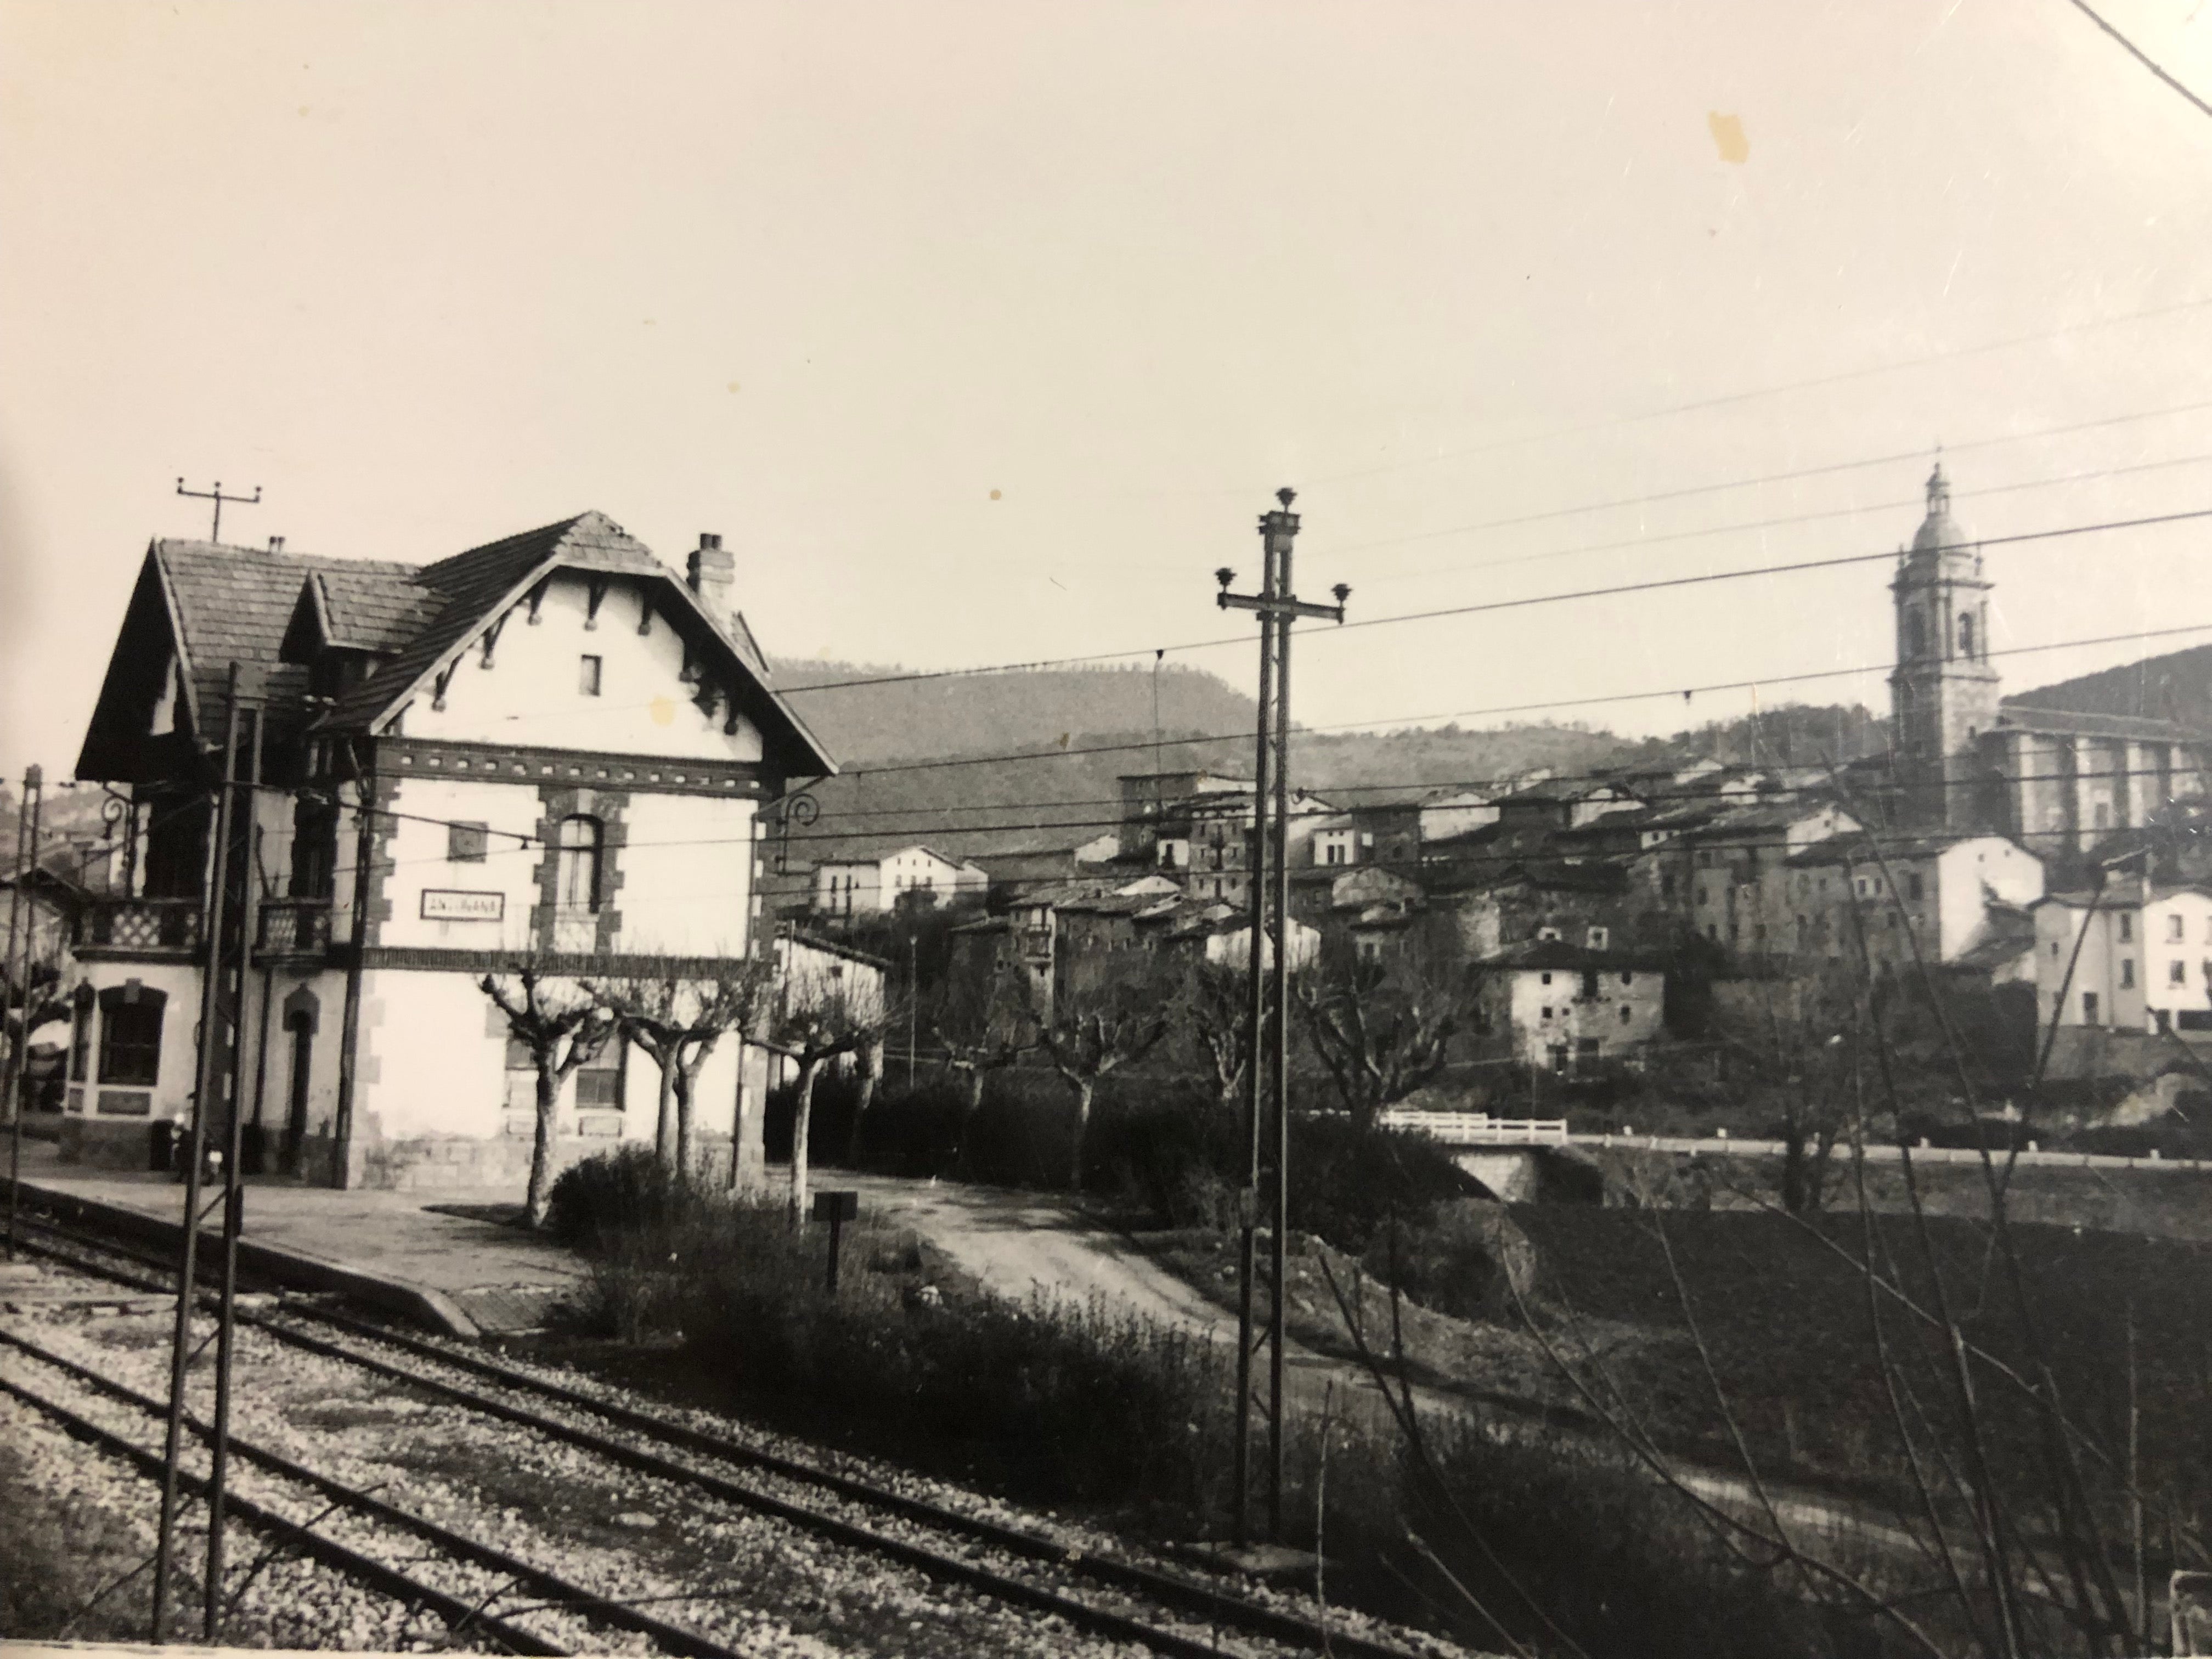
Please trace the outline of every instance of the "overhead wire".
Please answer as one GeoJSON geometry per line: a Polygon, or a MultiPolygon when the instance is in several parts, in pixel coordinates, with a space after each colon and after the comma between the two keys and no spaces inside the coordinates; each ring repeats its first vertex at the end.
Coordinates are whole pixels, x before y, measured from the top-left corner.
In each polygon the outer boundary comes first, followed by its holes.
{"type": "MultiPolygon", "coordinates": [[[[924,835],[974,835],[1070,829],[1114,829],[1129,822],[1124,816],[1036,823],[1016,821],[1001,825],[938,826],[921,824],[867,831],[817,831],[787,836],[709,836],[627,841],[616,845],[622,851],[707,847],[755,847],[764,851],[773,843],[846,842],[924,835]]],[[[1668,804],[1710,805],[1717,815],[1802,807],[1808,815],[1822,808],[1820,785],[1789,786],[1753,795],[1691,787],[1628,790],[1637,809],[1668,804]]],[[[2114,769],[2096,770],[1996,775],[2008,785],[2167,778],[2171,774],[2159,768],[2114,769]]],[[[1467,855],[1474,862],[1527,863],[1533,860],[1558,861],[1560,854],[1517,848],[1467,855]]],[[[1324,803],[1292,811],[1291,819],[1318,820],[1352,816],[1342,809],[1324,803]]],[[[409,858],[378,860],[387,869],[453,862],[449,857],[421,854],[409,858]]],[[[1771,837],[1739,840],[1698,838],[1699,847],[1765,847],[1775,844],[1771,837]]],[[[506,856],[535,849],[520,847],[487,850],[486,858],[506,856]]],[[[1698,836],[1697,825],[1672,828],[1668,839],[1698,836]]],[[[1431,846],[1482,835],[1480,830],[1431,841],[1431,846]]],[[[2073,834],[2068,831],[2024,831],[2006,837],[2015,840],[2046,834],[2073,834]]],[[[963,855],[988,858],[996,855],[988,848],[963,855]]],[[[1925,831],[1905,836],[1906,840],[1926,840],[1925,831]]],[[[1601,826],[1607,813],[1591,822],[1601,826]]],[[[1616,834],[1632,826],[1614,825],[1616,834]]],[[[1668,825],[1636,826],[1665,830],[1668,825]]]]}
{"type": "Polygon", "coordinates": [[[2062,326],[2058,328],[1923,355],[1920,356],[1701,398],[1532,434],[1496,439],[1456,449],[1324,475],[1316,483],[1344,482],[1446,461],[1695,413],[1799,391],[1814,390],[1967,357],[2014,349],[2078,333],[2171,316],[2212,307],[2212,298],[2199,298],[2062,326]]]}
{"type": "MultiPolygon", "coordinates": [[[[1293,741],[1302,735],[1413,726],[1418,722],[1535,713],[1677,697],[1686,701],[1703,695],[1891,672],[1893,661],[1815,671],[1799,671],[1723,682],[1537,701],[1347,722],[1302,725],[1293,729],[1293,741]]],[[[839,778],[852,778],[1012,762],[1036,761],[1152,748],[1154,744],[1147,741],[1031,750],[848,769],[839,778]]],[[[2140,641],[2212,631],[2212,622],[1990,650],[1981,654],[1987,658],[2007,657],[2115,643],[2140,641]]],[[[1237,732],[1166,738],[1160,747],[1188,746],[1249,740],[1249,732],[1237,732]]]]}

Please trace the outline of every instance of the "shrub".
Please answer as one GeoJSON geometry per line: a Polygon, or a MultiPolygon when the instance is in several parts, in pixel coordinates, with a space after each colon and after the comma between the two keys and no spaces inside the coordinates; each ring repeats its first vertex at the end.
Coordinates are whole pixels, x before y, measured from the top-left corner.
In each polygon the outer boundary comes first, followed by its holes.
{"type": "Polygon", "coordinates": [[[602,1241],[593,1258],[592,1323],[632,1340],[678,1333],[700,1374],[816,1421],[866,1425],[868,1437],[930,1466],[986,1469],[1011,1486],[1052,1498],[1161,1503],[1188,1510],[1210,1502],[1208,1461],[1198,1453],[1223,1437],[1227,1399],[1224,1357],[1202,1337],[1091,1305],[949,1302],[910,1282],[923,1257],[909,1239],[866,1223],[847,1231],[842,1288],[833,1298],[825,1287],[820,1231],[791,1229],[781,1209],[694,1191],[633,1237],[602,1241]]]}
{"type": "Polygon", "coordinates": [[[1412,1227],[1382,1230],[1370,1243],[1362,1261],[1365,1269],[1434,1310],[1462,1317],[1501,1320],[1511,1318],[1517,1305],[1533,1292],[1538,1261],[1534,1249],[1503,1205],[1492,1200],[1460,1199],[1441,1206],[1412,1227]]]}
{"type": "Polygon", "coordinates": [[[1471,1425],[1434,1445],[1437,1479],[1415,1468],[1404,1476],[1407,1510],[1465,1592],[1521,1640],[1546,1653],[1566,1650],[1562,1634],[1582,1653],[1698,1656],[1701,1659],[1797,1659],[1879,1653],[1882,1646],[1872,1618],[1857,1611],[1823,1613],[1794,1592],[1794,1580],[1735,1549],[1620,1456],[1567,1435],[1492,1437],[1471,1425]]]}
{"type": "Polygon", "coordinates": [[[1161,1100],[1157,1096],[1139,1103],[1118,1103],[1101,1110],[1086,1144],[1085,1187],[1170,1227],[1222,1227],[1235,1224],[1237,1184],[1227,1176],[1240,1152],[1238,1115],[1209,1101],[1161,1100]]]}
{"type": "Polygon", "coordinates": [[[569,1166],[560,1174],[552,1188],[547,1229],[556,1241],[588,1254],[611,1248],[624,1238],[665,1225],[671,1215],[678,1183],[659,1164],[652,1148],[632,1145],[592,1156],[569,1166]]]}
{"type": "Polygon", "coordinates": [[[1432,1140],[1411,1133],[1379,1130],[1360,1133],[1347,1117],[1313,1115],[1292,1120],[1291,1212],[1296,1226],[1350,1254],[1363,1254],[1379,1230],[1394,1217],[1402,1224],[1417,1223],[1438,1204],[1484,1194],[1483,1189],[1432,1140]]]}
{"type": "Polygon", "coordinates": [[[879,1090],[861,1127],[859,1163],[866,1169],[909,1178],[950,1174],[964,1100],[961,1089],[949,1079],[931,1079],[913,1089],[879,1090]]]}

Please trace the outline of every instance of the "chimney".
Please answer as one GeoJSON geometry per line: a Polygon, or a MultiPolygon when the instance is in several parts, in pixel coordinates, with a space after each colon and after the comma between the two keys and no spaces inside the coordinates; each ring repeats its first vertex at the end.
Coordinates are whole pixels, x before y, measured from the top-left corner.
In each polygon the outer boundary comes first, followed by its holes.
{"type": "Polygon", "coordinates": [[[702,532],[698,548],[688,556],[687,581],[706,611],[719,620],[728,614],[734,581],[735,569],[733,555],[723,548],[720,534],[702,532]]]}
{"type": "Polygon", "coordinates": [[[280,535],[269,537],[269,551],[280,554],[284,551],[285,537],[280,535]]]}

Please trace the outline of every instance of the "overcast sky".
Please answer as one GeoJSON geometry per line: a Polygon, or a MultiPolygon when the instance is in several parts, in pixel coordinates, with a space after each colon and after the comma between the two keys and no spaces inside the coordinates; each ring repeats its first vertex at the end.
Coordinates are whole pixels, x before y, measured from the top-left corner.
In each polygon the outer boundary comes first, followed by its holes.
{"type": "MultiPolygon", "coordinates": [[[[741,602],[771,652],[934,667],[1238,638],[1175,659],[1249,678],[1249,622],[1213,610],[1213,567],[1257,570],[1254,519],[1281,483],[1301,490],[1300,588],[1349,581],[1357,618],[1885,548],[1910,538],[1939,441],[1967,534],[1990,537],[2212,507],[2212,125],[2063,0],[1853,0],[1848,4],[895,4],[0,3],[0,768],[67,776],[145,544],[208,529],[174,479],[266,494],[225,516],[226,540],[421,562],[596,506],[674,562],[708,529],[737,550],[741,602]],[[1813,477],[1591,511],[1596,503],[1883,458],[1813,477]]],[[[1299,720],[1370,725],[1886,660],[1888,569],[1880,564],[1314,635],[1296,662],[1299,720]]],[[[2201,635],[2007,659],[2008,690],[2212,638],[2212,520],[1991,549],[1999,648],[2201,623],[2201,635]]],[[[2212,3],[2099,0],[2105,15],[2178,77],[2212,98],[2212,3]]],[[[1626,731],[1664,730],[1748,706],[1740,693],[1558,710],[1626,731]]],[[[1767,690],[1763,700],[1887,699],[1878,677],[1767,690]]]]}

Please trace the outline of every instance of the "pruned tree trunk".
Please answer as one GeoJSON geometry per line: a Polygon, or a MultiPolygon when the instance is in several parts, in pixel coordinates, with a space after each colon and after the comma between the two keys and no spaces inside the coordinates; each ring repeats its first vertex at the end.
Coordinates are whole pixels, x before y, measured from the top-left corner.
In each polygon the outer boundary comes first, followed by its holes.
{"type": "Polygon", "coordinates": [[[665,1049],[650,1050],[659,1066],[655,1152],[657,1160],[665,1169],[672,1165],[680,1170],[686,1167],[683,1160],[678,1107],[679,1067],[677,1054],[665,1049]]]}
{"type": "Polygon", "coordinates": [[[967,1155],[969,1137],[981,1109],[987,1083],[987,1073],[981,1066],[965,1067],[963,1079],[963,1107],[957,1126],[952,1149],[952,1164],[957,1169],[967,1155]]]}
{"type": "Polygon", "coordinates": [[[682,1178],[688,1182],[696,1170],[698,1156],[695,1110],[696,1081],[692,1067],[678,1066],[674,1085],[676,1168],[682,1178]]]}
{"type": "Polygon", "coordinates": [[[1071,1079],[1071,1083],[1075,1093],[1075,1111],[1071,1152],[1069,1186],[1071,1191],[1080,1190],[1084,1163],[1084,1153],[1096,1082],[1088,1079],[1071,1079]]]}
{"type": "Polygon", "coordinates": [[[791,1158],[790,1212],[793,1225],[804,1221],[810,1204],[809,1179],[809,1139],[813,1095],[822,1060],[811,1058],[802,1060],[793,1124],[791,1158]]]}
{"type": "Polygon", "coordinates": [[[846,1159],[847,1167],[858,1169],[862,1142],[862,1125],[880,1084],[884,1068],[884,1046],[879,1038],[866,1045],[861,1051],[860,1080],[852,1122],[850,1127],[846,1159]]]}
{"type": "Polygon", "coordinates": [[[526,1200],[527,1218],[532,1229],[543,1228],[548,1217],[553,1176],[553,1144],[562,1075],[550,1055],[541,1054],[537,1060],[535,1115],[532,1155],[526,1200]]]}

